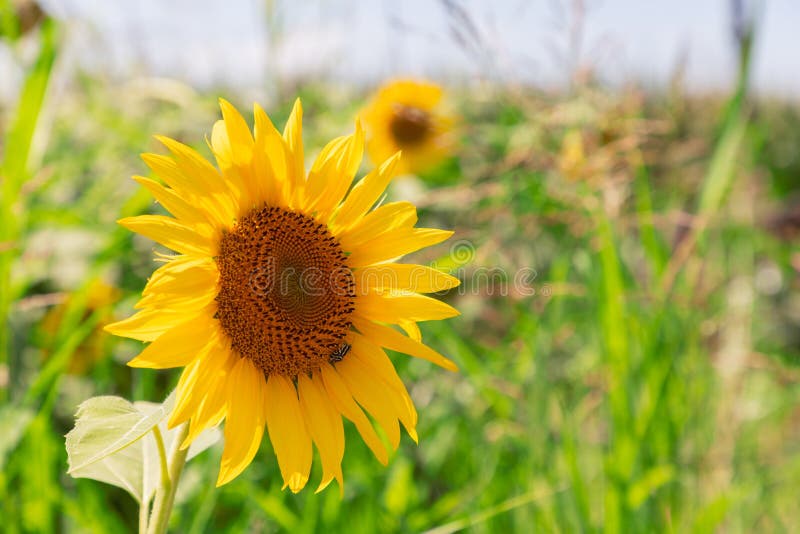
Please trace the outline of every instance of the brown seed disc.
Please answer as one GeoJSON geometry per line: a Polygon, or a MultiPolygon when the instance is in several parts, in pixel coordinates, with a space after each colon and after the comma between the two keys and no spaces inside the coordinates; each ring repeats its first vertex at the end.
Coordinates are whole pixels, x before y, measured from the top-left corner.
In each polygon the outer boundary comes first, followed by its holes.
{"type": "Polygon", "coordinates": [[[216,298],[218,306],[217,316],[235,351],[249,359],[267,374],[276,373],[290,378],[317,370],[342,345],[351,325],[350,317],[354,309],[355,285],[346,257],[339,244],[326,227],[307,215],[282,208],[265,206],[255,209],[238,221],[232,231],[222,235],[219,255],[216,259],[220,275],[220,289],[216,298]]]}
{"type": "Polygon", "coordinates": [[[389,125],[390,131],[392,136],[399,146],[412,146],[420,144],[426,140],[432,129],[431,117],[427,111],[412,106],[396,105],[394,109],[394,113],[389,125]]]}

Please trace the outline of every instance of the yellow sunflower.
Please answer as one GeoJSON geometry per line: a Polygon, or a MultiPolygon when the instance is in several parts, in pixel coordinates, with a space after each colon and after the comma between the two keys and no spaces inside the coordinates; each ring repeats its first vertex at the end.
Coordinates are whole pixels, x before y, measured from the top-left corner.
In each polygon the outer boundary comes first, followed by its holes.
{"type": "Polygon", "coordinates": [[[455,117],[443,110],[443,92],[441,87],[431,83],[409,80],[397,80],[380,88],[368,106],[363,110],[362,115],[369,133],[368,148],[370,157],[377,165],[401,150],[404,156],[399,164],[399,173],[411,173],[425,171],[443,160],[452,150],[454,141],[453,136],[455,117]]]}
{"type": "Polygon", "coordinates": [[[421,294],[455,287],[459,280],[425,266],[393,263],[396,258],[447,239],[452,232],[416,227],[416,207],[405,201],[375,206],[398,167],[401,155],[397,153],[350,188],[363,156],[364,132],[358,122],[354,134],[330,141],[306,173],[302,134],[302,108],[298,99],[282,136],[257,104],[253,134],[233,106],[221,99],[222,119],[214,125],[210,142],[219,170],[188,146],[159,136],[172,155],[143,154],[144,161],[168,187],[145,177],[134,177],[174,216],[144,215],[119,220],[120,224],[177,252],[151,275],[134,316],[106,327],[114,334],[151,343],[128,364],[134,367],[161,368],[184,367],[177,388],[176,405],[168,424],[172,427],[188,421],[189,433],[181,446],[187,447],[200,432],[225,420],[225,444],[217,486],[234,479],[253,460],[266,428],[286,486],[296,493],[307,484],[312,461],[312,442],[318,450],[323,472],[319,492],[335,478],[342,488],[341,463],[345,447],[342,417],[351,420],[370,449],[384,466],[400,441],[399,422],[416,442],[417,413],[384,348],[419,357],[455,371],[455,364],[421,342],[417,321],[445,319],[459,314],[453,307],[421,294]],[[384,432],[389,446],[380,438],[365,412],[371,415],[384,432]]]}

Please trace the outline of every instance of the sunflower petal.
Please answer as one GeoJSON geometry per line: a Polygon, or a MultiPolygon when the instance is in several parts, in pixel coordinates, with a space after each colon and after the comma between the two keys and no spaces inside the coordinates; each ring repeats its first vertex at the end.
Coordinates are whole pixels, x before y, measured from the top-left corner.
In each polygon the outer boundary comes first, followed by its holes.
{"type": "Polygon", "coordinates": [[[421,332],[416,322],[412,321],[403,321],[398,322],[398,326],[403,329],[410,338],[416,341],[421,342],[422,338],[421,332]]]}
{"type": "Polygon", "coordinates": [[[317,212],[319,220],[325,221],[340,202],[349,188],[362,160],[364,147],[364,131],[359,120],[357,121],[355,133],[345,138],[343,142],[339,139],[331,143],[324,149],[315,162],[309,174],[306,190],[307,199],[306,204],[309,212],[317,212]]]}
{"type": "Polygon", "coordinates": [[[263,372],[259,369],[247,358],[239,358],[231,371],[228,394],[227,413],[225,425],[225,444],[219,474],[216,485],[218,487],[228,482],[237,476],[250,464],[260,445],[265,425],[266,413],[266,388],[263,372]]]}
{"type": "Polygon", "coordinates": [[[410,264],[385,264],[365,267],[354,272],[357,287],[364,293],[368,289],[379,289],[420,293],[431,293],[450,289],[459,285],[460,281],[456,278],[440,271],[427,266],[410,264]]]}
{"type": "Polygon", "coordinates": [[[217,161],[219,168],[224,172],[234,165],[233,157],[234,157],[227,131],[226,125],[224,120],[217,120],[212,127],[211,142],[211,148],[217,161]]]}
{"type": "Polygon", "coordinates": [[[342,361],[338,362],[335,367],[335,372],[340,376],[355,400],[369,413],[373,416],[386,433],[393,451],[399,446],[400,433],[395,406],[390,397],[398,393],[388,390],[384,387],[362,368],[359,368],[354,359],[345,357],[342,361]]]}
{"type": "Polygon", "coordinates": [[[381,235],[352,251],[348,261],[350,267],[359,267],[373,264],[393,259],[415,251],[441,242],[453,235],[453,231],[423,228],[398,228],[381,235]]]}
{"type": "Polygon", "coordinates": [[[230,104],[227,100],[220,98],[219,102],[227,134],[227,138],[231,151],[231,158],[234,164],[240,166],[246,166],[250,164],[253,152],[254,140],[247,123],[235,107],[230,104]]]}
{"type": "Polygon", "coordinates": [[[200,181],[195,180],[183,173],[175,160],[169,156],[151,153],[145,153],[140,156],[151,170],[168,185],[180,196],[189,200],[206,200],[206,184],[200,181]]]}
{"type": "Polygon", "coordinates": [[[310,434],[318,449],[323,467],[323,476],[317,492],[325,488],[334,478],[339,482],[340,492],[343,492],[343,479],[341,465],[345,447],[344,434],[341,415],[331,404],[318,373],[313,379],[301,374],[298,378],[298,389],[300,400],[300,405],[310,434]]]}
{"type": "MultiPolygon", "coordinates": [[[[225,120],[218,120],[214,124],[209,145],[214,155],[220,170],[228,182],[231,190],[236,196],[237,203],[242,208],[252,203],[253,197],[252,189],[245,178],[250,176],[249,156],[245,157],[236,152],[236,147],[232,147],[227,126],[225,120]]],[[[254,151],[250,146],[249,155],[254,151]]]]}
{"type": "Polygon", "coordinates": [[[356,314],[361,317],[365,317],[376,321],[394,324],[399,324],[404,321],[416,321],[440,320],[460,315],[457,310],[444,302],[425,296],[413,293],[403,294],[370,292],[357,297],[356,306],[356,314]]]}
{"type": "Polygon", "coordinates": [[[286,188],[288,188],[287,169],[290,164],[296,164],[290,151],[281,135],[276,129],[263,109],[256,104],[254,108],[255,153],[253,162],[254,168],[254,174],[257,181],[258,190],[268,205],[287,206],[286,188]]]}
{"type": "Polygon", "coordinates": [[[173,260],[156,270],[148,281],[142,293],[146,295],[157,293],[192,295],[210,288],[215,289],[219,278],[219,271],[213,259],[209,258],[201,258],[184,257],[173,260]]]}
{"type": "Polygon", "coordinates": [[[164,187],[152,179],[134,175],[133,179],[138,183],[148,189],[155,199],[161,205],[182,223],[193,227],[200,233],[204,235],[210,235],[210,226],[206,214],[199,210],[196,207],[185,200],[173,190],[164,187]]]}
{"type": "Polygon", "coordinates": [[[401,228],[412,228],[417,221],[417,214],[416,207],[409,202],[400,201],[386,204],[379,207],[361,219],[359,222],[337,236],[342,247],[346,250],[355,250],[366,243],[376,239],[390,231],[401,228]]]}
{"type": "Polygon", "coordinates": [[[291,191],[292,196],[297,199],[303,188],[305,183],[305,176],[304,153],[302,135],[302,127],[303,109],[299,97],[295,102],[289,118],[285,126],[283,136],[288,150],[287,169],[287,176],[289,184],[292,186],[291,191]]]}
{"type": "Polygon", "coordinates": [[[104,330],[114,335],[142,341],[153,341],[165,332],[186,321],[192,320],[204,310],[199,310],[193,315],[187,315],[184,311],[178,312],[159,309],[145,309],[123,320],[107,325],[104,330]]]}
{"type": "Polygon", "coordinates": [[[183,442],[179,445],[181,449],[185,449],[204,431],[219,424],[225,415],[227,407],[227,386],[228,377],[226,372],[223,371],[213,376],[206,386],[206,391],[200,404],[191,418],[189,431],[183,442]]]}
{"type": "Polygon", "coordinates": [[[191,227],[185,225],[170,217],[155,215],[142,215],[120,219],[116,222],[130,230],[145,236],[173,250],[186,254],[201,256],[214,256],[216,252],[216,246],[209,238],[204,236],[191,227]]]}
{"type": "Polygon", "coordinates": [[[216,286],[208,286],[195,293],[176,293],[154,292],[144,296],[134,307],[136,309],[156,308],[177,311],[191,312],[198,308],[204,308],[210,304],[215,300],[217,293],[216,286]]]}
{"type": "Polygon", "coordinates": [[[270,438],[277,458],[284,482],[283,488],[289,487],[293,493],[297,493],[306,485],[309,476],[312,458],[311,440],[305,425],[296,390],[293,384],[281,375],[271,374],[268,379],[266,388],[267,424],[270,438]]]}
{"type": "Polygon", "coordinates": [[[392,350],[429,361],[444,368],[454,372],[458,370],[457,366],[453,362],[424,344],[404,336],[389,326],[381,325],[359,317],[353,317],[353,323],[358,331],[375,343],[392,350]]]}
{"type": "Polygon", "coordinates": [[[201,189],[200,199],[210,203],[219,219],[224,223],[233,219],[236,214],[236,209],[234,197],[241,197],[241,192],[235,196],[229,188],[233,183],[225,182],[219,172],[204,158],[196,151],[190,147],[179,142],[163,136],[155,137],[170,150],[181,174],[190,180],[196,182],[201,189]]]}
{"type": "Polygon", "coordinates": [[[333,233],[336,235],[358,221],[378,200],[385,190],[389,183],[395,176],[401,155],[398,151],[378,167],[372,171],[355,185],[337,212],[333,225],[333,233]]]}
{"type": "Polygon", "coordinates": [[[200,316],[179,325],[163,333],[149,345],[137,356],[127,363],[131,367],[162,369],[186,366],[208,349],[210,344],[215,341],[203,336],[198,335],[198,332],[214,331],[215,325],[211,324],[211,318],[201,314],[200,316]]]}
{"type": "Polygon", "coordinates": [[[213,381],[217,379],[222,375],[229,373],[233,365],[237,361],[233,356],[229,344],[218,336],[214,336],[208,347],[201,355],[185,368],[178,382],[176,389],[176,403],[168,422],[168,427],[173,428],[196,414],[203,399],[203,394],[213,386],[213,381]]]}
{"type": "Polygon", "coordinates": [[[380,463],[384,465],[388,465],[388,455],[385,447],[375,431],[372,425],[353,398],[352,394],[342,379],[333,367],[328,364],[323,364],[321,371],[322,380],[328,395],[337,410],[348,419],[354,423],[362,438],[371,450],[380,463]]]}
{"type": "MultiPolygon", "coordinates": [[[[414,441],[419,441],[415,429],[418,418],[416,410],[404,384],[397,374],[393,364],[383,350],[377,345],[357,334],[353,333],[350,337],[352,345],[352,361],[344,366],[344,372],[360,374],[365,378],[369,376],[374,377],[372,381],[378,380],[394,391],[394,395],[390,394],[384,395],[392,402],[396,414],[414,441]],[[354,371],[346,371],[348,365],[359,368],[354,371]]],[[[344,360],[337,365],[338,369],[344,364],[344,360]]]]}

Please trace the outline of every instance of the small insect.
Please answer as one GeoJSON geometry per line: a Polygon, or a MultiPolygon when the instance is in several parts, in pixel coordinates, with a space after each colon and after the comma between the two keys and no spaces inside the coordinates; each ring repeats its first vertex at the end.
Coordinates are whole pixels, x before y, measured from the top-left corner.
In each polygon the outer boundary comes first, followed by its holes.
{"type": "Polygon", "coordinates": [[[343,359],[349,351],[352,346],[346,343],[344,343],[334,351],[329,357],[329,362],[334,363],[342,361],[343,359]]]}

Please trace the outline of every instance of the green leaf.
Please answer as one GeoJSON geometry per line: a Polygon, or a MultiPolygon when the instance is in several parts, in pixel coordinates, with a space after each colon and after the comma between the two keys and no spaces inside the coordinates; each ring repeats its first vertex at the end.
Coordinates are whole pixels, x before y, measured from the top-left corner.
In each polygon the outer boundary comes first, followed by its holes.
{"type": "MultiPolygon", "coordinates": [[[[156,441],[151,432],[142,440],[143,450],[143,494],[146,501],[150,500],[154,494],[160,481],[160,460],[156,441]]],[[[222,434],[218,427],[214,427],[203,432],[194,440],[189,448],[186,461],[188,461],[211,446],[219,440],[222,434]]],[[[165,451],[170,451],[175,445],[175,441],[178,436],[179,428],[167,429],[166,418],[162,418],[158,425],[164,444],[165,451]]],[[[140,413],[147,414],[159,412],[162,406],[161,404],[142,401],[138,401],[133,404],[140,413]]],[[[168,399],[175,396],[171,395],[168,399]]]]}
{"type": "MultiPolygon", "coordinates": [[[[143,402],[132,403],[122,398],[111,396],[94,397],[81,404],[76,415],[76,427],[67,434],[66,443],[70,475],[77,478],[89,478],[108,483],[126,490],[141,505],[149,503],[160,481],[160,458],[152,429],[158,425],[167,451],[172,447],[177,435],[177,429],[167,431],[166,420],[175,403],[173,392],[162,404],[143,402]]],[[[191,458],[217,441],[221,434],[218,429],[212,428],[200,435],[191,446],[187,457],[191,458]]]]}
{"type": "Polygon", "coordinates": [[[641,478],[630,487],[627,494],[628,504],[632,509],[637,509],[656,491],[662,486],[668,483],[674,478],[675,474],[674,467],[668,464],[658,466],[654,467],[643,474],[641,478]]]}

